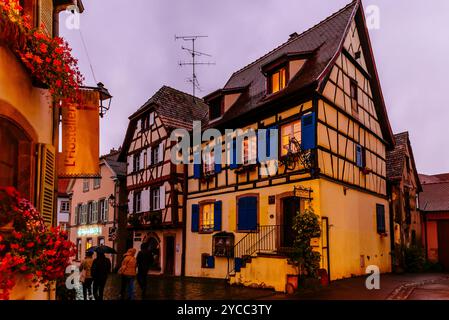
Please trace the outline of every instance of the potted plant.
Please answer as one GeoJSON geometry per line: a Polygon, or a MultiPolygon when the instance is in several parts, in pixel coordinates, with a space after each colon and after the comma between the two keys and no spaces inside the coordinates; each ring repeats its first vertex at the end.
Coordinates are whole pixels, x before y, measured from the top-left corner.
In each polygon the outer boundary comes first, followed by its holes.
{"type": "Polygon", "coordinates": [[[297,212],[293,224],[293,229],[296,235],[290,255],[289,261],[297,268],[296,280],[294,275],[289,275],[287,281],[291,284],[295,284],[298,286],[307,286],[311,284],[319,283],[318,272],[320,268],[320,260],[321,256],[319,252],[314,251],[311,245],[311,240],[321,236],[321,232],[319,218],[310,206],[302,212],[297,212]]]}

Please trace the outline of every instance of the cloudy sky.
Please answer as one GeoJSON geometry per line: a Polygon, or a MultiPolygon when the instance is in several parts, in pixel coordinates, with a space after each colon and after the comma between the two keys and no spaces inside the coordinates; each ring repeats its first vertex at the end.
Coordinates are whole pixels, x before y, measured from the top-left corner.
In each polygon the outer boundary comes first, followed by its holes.
{"type": "MultiPolygon", "coordinates": [[[[61,35],[70,42],[88,85],[94,85],[95,81],[89,66],[89,54],[96,80],[103,82],[114,97],[111,110],[101,123],[101,150],[102,154],[122,144],[128,123],[128,117],[157,91],[163,84],[191,93],[191,86],[187,81],[191,72],[191,68],[178,66],[179,61],[188,61],[189,57],[180,47],[189,44],[174,40],[176,35],[208,35],[197,42],[197,50],[213,55],[202,59],[206,62],[216,62],[215,66],[199,66],[198,76],[202,91],[197,94],[202,96],[223,86],[232,73],[263,55],[288,39],[289,34],[304,31],[347,4],[349,0],[112,0],[83,0],[86,10],[81,16],[80,30],[71,30],[65,27],[66,12],[61,14],[61,35]],[[84,37],[88,54],[84,50],[80,33],[84,37]]],[[[449,0],[433,0],[429,2],[420,0],[364,0],[364,6],[375,5],[380,9],[380,30],[369,30],[390,119],[394,132],[409,131],[419,172],[431,174],[449,172],[449,106],[446,99],[448,92],[449,58],[449,0]]]]}

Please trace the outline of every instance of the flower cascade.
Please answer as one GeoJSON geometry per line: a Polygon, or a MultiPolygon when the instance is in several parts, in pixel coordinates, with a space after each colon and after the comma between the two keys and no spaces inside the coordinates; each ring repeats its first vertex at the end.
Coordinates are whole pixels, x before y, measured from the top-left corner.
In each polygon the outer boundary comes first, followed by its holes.
{"type": "Polygon", "coordinates": [[[76,253],[75,245],[69,241],[66,233],[58,228],[47,228],[41,216],[28,200],[23,199],[13,187],[0,188],[0,227],[12,222],[13,232],[6,234],[0,234],[0,300],[9,300],[10,292],[14,287],[19,274],[30,280],[30,287],[37,289],[42,285],[48,290],[50,282],[64,277],[65,270],[71,259],[76,253]]]}

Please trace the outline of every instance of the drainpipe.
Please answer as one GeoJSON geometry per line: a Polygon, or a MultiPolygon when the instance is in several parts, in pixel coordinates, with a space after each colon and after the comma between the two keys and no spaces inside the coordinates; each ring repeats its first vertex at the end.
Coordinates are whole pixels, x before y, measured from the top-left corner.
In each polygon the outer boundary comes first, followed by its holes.
{"type": "Polygon", "coordinates": [[[388,186],[388,191],[389,197],[388,202],[389,200],[389,215],[390,219],[389,223],[390,227],[390,236],[391,258],[392,272],[394,272],[395,256],[396,252],[395,249],[394,234],[395,236],[394,223],[394,209],[392,197],[392,187],[390,183],[388,186]]]}
{"type": "Polygon", "coordinates": [[[186,163],[184,166],[184,171],[183,192],[183,201],[182,218],[183,222],[182,233],[182,245],[181,266],[181,277],[185,277],[186,261],[186,234],[187,230],[186,225],[187,209],[187,205],[188,183],[188,166],[186,163]]]}

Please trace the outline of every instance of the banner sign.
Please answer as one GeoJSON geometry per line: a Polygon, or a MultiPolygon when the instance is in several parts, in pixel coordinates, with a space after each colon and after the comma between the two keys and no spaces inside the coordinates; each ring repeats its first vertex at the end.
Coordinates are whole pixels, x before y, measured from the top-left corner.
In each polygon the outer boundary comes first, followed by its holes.
{"type": "Polygon", "coordinates": [[[100,175],[99,160],[99,93],[93,90],[81,90],[81,102],[77,104],[69,104],[62,107],[62,153],[59,153],[58,162],[58,174],[59,178],[81,178],[96,177],[100,175]]]}

